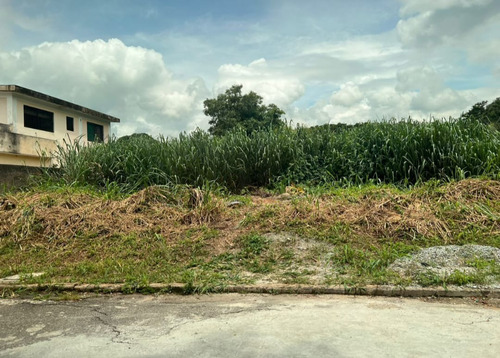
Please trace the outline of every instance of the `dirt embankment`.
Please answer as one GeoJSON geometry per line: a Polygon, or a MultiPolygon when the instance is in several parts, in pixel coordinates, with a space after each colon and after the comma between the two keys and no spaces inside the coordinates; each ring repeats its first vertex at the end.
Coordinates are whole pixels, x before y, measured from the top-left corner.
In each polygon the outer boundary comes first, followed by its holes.
{"type": "MultiPolygon", "coordinates": [[[[52,265],[55,278],[60,267],[66,267],[65,277],[77,271],[98,275],[94,264],[107,265],[108,260],[123,261],[122,266],[130,265],[130,273],[139,263],[152,262],[143,275],[159,270],[162,263],[177,267],[180,272],[209,269],[218,274],[240,266],[240,276],[284,282],[301,282],[306,275],[308,282],[341,282],[348,275],[370,275],[370,282],[385,282],[388,278],[380,275],[395,259],[428,247],[434,246],[476,244],[500,248],[500,182],[492,180],[465,180],[437,187],[427,186],[404,191],[386,187],[327,192],[313,195],[293,187],[280,196],[261,192],[252,195],[236,197],[219,196],[196,189],[181,188],[174,191],[159,187],[150,187],[123,199],[114,200],[89,192],[70,190],[19,193],[0,197],[0,245],[5,253],[2,268],[3,273],[16,273],[29,266],[33,271],[43,271],[43,265],[52,265]],[[240,240],[251,235],[261,235],[261,240],[240,240]]],[[[106,272],[122,270],[127,276],[126,269],[110,265],[106,272]]],[[[117,272],[112,280],[121,280],[117,272]]]]}

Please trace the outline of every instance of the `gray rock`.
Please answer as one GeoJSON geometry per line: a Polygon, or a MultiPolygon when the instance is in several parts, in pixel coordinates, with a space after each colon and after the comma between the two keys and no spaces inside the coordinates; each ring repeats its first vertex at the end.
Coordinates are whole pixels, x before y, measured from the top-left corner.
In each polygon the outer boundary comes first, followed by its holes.
{"type": "Polygon", "coordinates": [[[235,200],[236,201],[232,201],[227,204],[227,207],[235,207],[242,206],[243,204],[243,202],[235,200]]]}
{"type": "Polygon", "coordinates": [[[23,275],[18,274],[2,278],[0,278],[0,283],[19,283],[23,277],[26,278],[32,278],[41,276],[45,273],[43,272],[34,272],[36,273],[32,273],[23,275]]]}

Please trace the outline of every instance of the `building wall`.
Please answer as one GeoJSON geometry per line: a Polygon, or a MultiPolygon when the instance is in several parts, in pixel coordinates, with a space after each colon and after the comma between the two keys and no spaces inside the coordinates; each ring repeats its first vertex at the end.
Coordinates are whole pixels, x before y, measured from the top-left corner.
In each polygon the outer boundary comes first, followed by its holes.
{"type": "MultiPolygon", "coordinates": [[[[30,177],[34,177],[41,174],[42,172],[40,168],[15,165],[0,164],[0,194],[4,191],[13,190],[27,186],[30,182],[30,177]]],[[[2,156],[0,152],[0,161],[2,156]]]]}
{"type": "MultiPolygon", "coordinates": [[[[20,134],[47,139],[54,140],[70,139],[73,141],[83,135],[83,140],[86,140],[86,122],[91,119],[87,118],[84,118],[81,113],[64,108],[53,106],[49,103],[42,101],[38,101],[29,97],[14,96],[14,98],[17,114],[17,121],[16,132],[20,134]],[[24,106],[26,105],[54,113],[54,133],[50,132],[24,127],[24,106]],[[66,117],[68,116],[74,118],[74,131],[68,131],[66,128],[66,117]]],[[[106,124],[109,128],[109,123],[106,124]]]]}
{"type": "Polygon", "coordinates": [[[6,124],[8,123],[7,112],[7,98],[5,97],[0,97],[0,124],[6,124]]]}
{"type": "MultiPolygon", "coordinates": [[[[36,156],[21,155],[17,154],[3,153],[0,152],[0,165],[7,165],[23,167],[50,167],[52,164],[52,160],[46,159],[48,160],[43,160],[42,157],[36,156]]],[[[1,182],[1,177],[5,174],[2,172],[0,172],[0,180],[1,182]]]]}
{"type": "MultiPolygon", "coordinates": [[[[91,122],[103,126],[104,137],[105,141],[109,136],[111,123],[88,116],[76,111],[23,95],[7,93],[0,95],[0,155],[0,164],[6,164],[36,166],[40,166],[41,154],[50,157],[57,148],[57,144],[63,144],[63,140],[68,141],[74,141],[79,140],[87,144],[87,123],[91,122]],[[24,109],[25,105],[54,113],[54,132],[50,132],[26,127],[24,125],[24,109]],[[74,131],[67,130],[66,121],[67,116],[74,118],[74,131]]],[[[45,165],[52,165],[57,163],[51,161],[45,161],[45,165]]]]}
{"type": "Polygon", "coordinates": [[[46,166],[53,164],[48,158],[52,156],[49,154],[57,149],[57,141],[15,133],[12,130],[13,125],[4,124],[0,124],[0,155],[0,164],[8,164],[15,165],[16,163],[19,165],[40,166],[42,157],[46,166]]]}

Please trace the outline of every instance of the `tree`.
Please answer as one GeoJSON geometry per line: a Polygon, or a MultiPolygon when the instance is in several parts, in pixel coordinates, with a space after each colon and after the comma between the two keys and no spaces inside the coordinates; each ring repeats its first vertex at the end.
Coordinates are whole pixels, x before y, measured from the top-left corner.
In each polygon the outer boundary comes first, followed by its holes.
{"type": "Polygon", "coordinates": [[[257,129],[282,126],[285,122],[280,118],[286,113],[274,104],[264,105],[262,103],[263,98],[251,90],[248,94],[242,94],[242,85],[234,85],[214,99],[206,99],[204,102],[204,114],[210,117],[209,123],[210,125],[209,132],[214,135],[220,136],[235,128],[241,127],[249,134],[257,129]]]}
{"type": "Polygon", "coordinates": [[[486,101],[479,102],[473,105],[471,109],[467,112],[462,114],[461,117],[463,119],[475,119],[490,125],[500,131],[500,97],[498,97],[490,104],[486,101]]]}
{"type": "Polygon", "coordinates": [[[472,107],[468,112],[462,114],[461,118],[463,119],[467,119],[476,118],[478,119],[486,115],[486,109],[487,101],[483,101],[475,104],[472,107]]]}
{"type": "Polygon", "coordinates": [[[491,103],[486,107],[486,115],[490,121],[490,122],[494,124],[497,129],[500,130],[500,97],[498,97],[491,103]]]}
{"type": "Polygon", "coordinates": [[[146,142],[153,143],[158,141],[155,139],[150,135],[146,133],[133,133],[133,134],[120,137],[117,140],[117,142],[121,142],[140,141],[146,142]]]}

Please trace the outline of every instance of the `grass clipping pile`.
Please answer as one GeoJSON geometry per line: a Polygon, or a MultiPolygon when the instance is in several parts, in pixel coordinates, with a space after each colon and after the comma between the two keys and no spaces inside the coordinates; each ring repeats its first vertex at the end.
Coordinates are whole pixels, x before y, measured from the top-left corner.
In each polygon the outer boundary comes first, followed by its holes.
{"type": "MultiPolygon", "coordinates": [[[[405,191],[387,187],[370,187],[312,194],[292,188],[282,195],[250,195],[243,197],[230,197],[185,187],[170,190],[160,187],[150,187],[121,200],[111,200],[93,193],[70,190],[19,193],[0,198],[0,250],[2,254],[1,275],[41,271],[49,273],[38,280],[55,282],[75,280],[82,282],[183,282],[209,288],[228,284],[266,282],[305,284],[418,284],[425,285],[462,284],[496,284],[500,279],[498,250],[500,246],[500,182],[492,180],[465,180],[440,186],[431,184],[405,191]],[[403,266],[413,257],[420,261],[419,250],[431,247],[469,244],[488,246],[497,251],[477,250],[473,252],[489,252],[488,257],[474,254],[461,262],[469,268],[449,271],[420,269],[441,265],[439,259],[403,266]]],[[[446,250],[438,250],[441,256],[451,254],[446,250]]]]}
{"type": "Polygon", "coordinates": [[[9,237],[20,246],[41,245],[67,245],[73,238],[85,236],[104,240],[112,236],[135,234],[163,234],[176,237],[182,230],[185,225],[200,225],[217,219],[221,211],[221,200],[213,198],[209,205],[203,205],[203,196],[199,189],[185,190],[176,197],[170,192],[160,187],[149,187],[121,200],[109,200],[87,193],[32,192],[13,197],[9,197],[2,199],[6,204],[0,207],[0,238],[9,237]]]}

